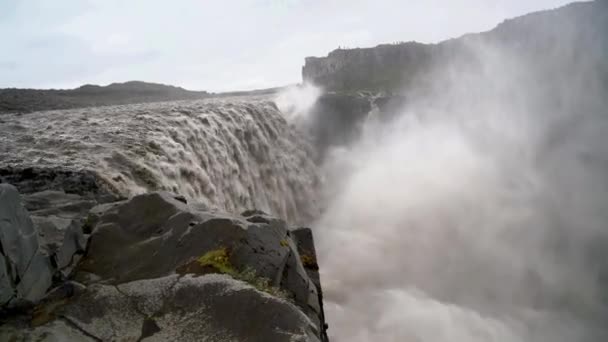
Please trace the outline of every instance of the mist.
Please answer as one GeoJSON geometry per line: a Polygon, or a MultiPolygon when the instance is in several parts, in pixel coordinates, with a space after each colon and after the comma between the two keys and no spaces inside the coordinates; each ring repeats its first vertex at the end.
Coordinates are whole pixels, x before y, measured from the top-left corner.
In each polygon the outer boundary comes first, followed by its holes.
{"type": "Polygon", "coordinates": [[[416,88],[409,90],[412,99],[391,122],[377,119],[372,111],[357,141],[345,147],[333,148],[323,162],[325,211],[315,224],[330,336],[333,341],[537,341],[546,342],[599,341],[608,340],[606,295],[608,232],[608,152],[605,141],[608,129],[602,74],[595,71],[595,51],[587,51],[586,58],[568,59],[561,53],[571,48],[569,39],[541,61],[531,62],[530,56],[515,49],[473,38],[466,48],[475,59],[458,59],[430,75],[416,88]]]}
{"type": "Polygon", "coordinates": [[[309,116],[317,100],[322,93],[322,89],[311,84],[304,84],[302,85],[295,85],[286,87],[275,96],[274,101],[277,106],[290,122],[299,127],[303,127],[308,126],[309,116]]]}

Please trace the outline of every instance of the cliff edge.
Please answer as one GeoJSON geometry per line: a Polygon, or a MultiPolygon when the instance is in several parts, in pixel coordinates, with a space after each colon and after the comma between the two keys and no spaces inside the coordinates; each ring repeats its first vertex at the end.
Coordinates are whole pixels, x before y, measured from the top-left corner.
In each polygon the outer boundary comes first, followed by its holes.
{"type": "Polygon", "coordinates": [[[568,66],[586,59],[592,61],[594,66],[601,62],[605,74],[608,46],[605,37],[608,32],[608,1],[594,1],[575,3],[556,9],[533,13],[505,21],[492,30],[484,33],[472,34],[435,44],[424,44],[413,42],[390,45],[380,45],[372,48],[338,49],[331,52],[325,57],[307,57],[302,70],[303,81],[315,84],[329,91],[350,91],[363,90],[408,93],[416,86],[424,85],[433,72],[447,68],[455,63],[464,62],[474,68],[478,62],[480,49],[487,51],[493,48],[500,48],[520,56],[525,60],[549,72],[563,72],[568,66]],[[552,61],[550,66],[545,65],[545,61],[552,61]]]}

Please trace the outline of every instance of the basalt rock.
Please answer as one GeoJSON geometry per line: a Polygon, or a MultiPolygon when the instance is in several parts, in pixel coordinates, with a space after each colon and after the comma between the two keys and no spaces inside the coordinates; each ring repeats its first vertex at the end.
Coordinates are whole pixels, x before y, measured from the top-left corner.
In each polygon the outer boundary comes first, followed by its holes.
{"type": "Polygon", "coordinates": [[[355,140],[358,136],[360,127],[368,116],[372,108],[372,105],[369,97],[359,94],[327,93],[318,98],[314,106],[306,123],[306,127],[313,139],[320,156],[322,157],[327,149],[333,146],[341,146],[346,145],[355,140]]]}
{"type": "Polygon", "coordinates": [[[41,250],[43,254],[49,257],[53,267],[62,272],[66,275],[70,273],[71,267],[84,251],[86,247],[86,239],[83,230],[83,220],[62,218],[54,215],[46,217],[32,216],[32,220],[38,232],[41,242],[41,250]]]}
{"type": "MultiPolygon", "coordinates": [[[[203,276],[187,275],[183,276],[173,275],[160,278],[135,281],[114,286],[99,284],[89,286],[83,293],[74,296],[58,307],[48,316],[49,322],[38,326],[20,326],[13,322],[0,328],[0,340],[35,340],[43,337],[47,340],[66,341],[253,341],[267,342],[290,341],[320,341],[314,323],[294,305],[288,301],[268,295],[243,282],[235,280],[228,275],[211,274],[203,276]]],[[[38,312],[45,311],[43,306],[38,312]]]]}
{"type": "Polygon", "coordinates": [[[32,302],[40,300],[52,284],[53,268],[49,259],[41,250],[37,232],[29,215],[21,203],[21,196],[13,186],[6,184],[0,184],[0,304],[4,307],[11,307],[23,301],[32,302]]]}

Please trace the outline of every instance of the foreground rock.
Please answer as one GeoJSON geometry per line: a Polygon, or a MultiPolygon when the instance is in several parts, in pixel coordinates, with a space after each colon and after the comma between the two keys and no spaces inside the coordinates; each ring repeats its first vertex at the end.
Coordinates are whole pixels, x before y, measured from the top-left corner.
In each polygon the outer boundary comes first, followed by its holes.
{"type": "MultiPolygon", "coordinates": [[[[103,204],[91,209],[85,218],[79,219],[92,230],[85,254],[66,280],[61,282],[31,311],[18,317],[9,315],[0,329],[0,340],[131,341],[326,341],[325,326],[320,285],[312,235],[308,229],[289,230],[283,221],[270,217],[261,211],[249,211],[237,216],[202,211],[188,205],[183,198],[167,193],[158,192],[138,196],[126,201],[103,204]]],[[[76,225],[74,216],[62,218],[47,207],[36,212],[53,213],[43,219],[40,228],[54,220],[55,226],[76,225]]],[[[54,264],[73,267],[74,257],[67,261],[57,249],[54,264]]],[[[68,228],[61,241],[81,241],[68,233],[68,228]]],[[[28,205],[32,208],[43,202],[29,198],[28,205]]],[[[46,193],[44,197],[67,199],[55,193],[46,193]]]]}
{"type": "MultiPolygon", "coordinates": [[[[33,327],[14,325],[4,329],[0,328],[0,340],[54,339],[60,341],[225,341],[319,341],[315,325],[294,304],[259,291],[248,284],[226,275],[212,274],[204,276],[188,275],[184,276],[174,275],[161,278],[141,280],[115,286],[98,284],[89,286],[83,293],[52,313],[52,322],[33,327]]],[[[43,319],[48,309],[44,307],[38,310],[43,319]]]]}
{"type": "Polygon", "coordinates": [[[4,307],[12,307],[23,301],[33,302],[42,298],[52,283],[53,268],[49,260],[41,251],[37,232],[31,219],[21,203],[21,197],[15,188],[6,184],[0,184],[0,303],[4,307]]]}

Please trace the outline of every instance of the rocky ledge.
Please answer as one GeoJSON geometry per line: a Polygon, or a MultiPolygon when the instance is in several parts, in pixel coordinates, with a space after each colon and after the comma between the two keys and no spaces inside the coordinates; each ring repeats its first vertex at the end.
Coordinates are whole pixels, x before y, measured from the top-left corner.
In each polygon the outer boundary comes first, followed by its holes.
{"type": "Polygon", "coordinates": [[[289,229],[285,222],[254,209],[238,215],[209,211],[187,203],[183,197],[163,192],[148,193],[125,200],[100,204],[93,200],[79,195],[50,190],[22,195],[12,185],[0,184],[0,340],[7,341],[277,341],[327,341],[321,288],[312,233],[308,228],[289,229]]]}

